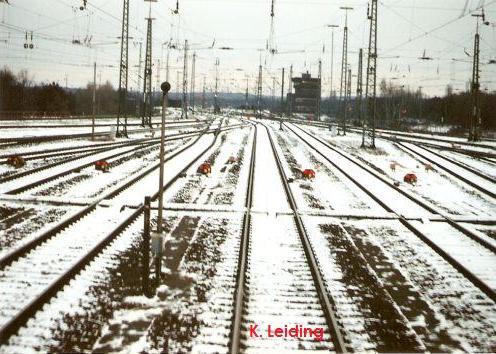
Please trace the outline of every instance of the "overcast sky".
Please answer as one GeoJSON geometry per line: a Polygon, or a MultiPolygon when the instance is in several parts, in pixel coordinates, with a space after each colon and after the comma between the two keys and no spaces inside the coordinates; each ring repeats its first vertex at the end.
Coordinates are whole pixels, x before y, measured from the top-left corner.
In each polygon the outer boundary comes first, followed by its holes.
{"type": "MultiPolygon", "coordinates": [[[[348,14],[349,39],[348,46],[349,60],[353,74],[357,74],[358,48],[367,48],[368,42],[367,0],[275,0],[274,41],[278,54],[271,55],[264,51],[270,32],[270,0],[179,0],[179,15],[171,13],[176,6],[176,0],[160,0],[152,4],[153,30],[153,87],[157,82],[157,72],[160,60],[159,81],[165,80],[166,72],[167,42],[183,43],[186,38],[191,46],[190,55],[196,47],[196,91],[201,91],[205,75],[207,89],[213,88],[215,73],[215,60],[219,57],[220,91],[244,92],[247,81],[251,92],[255,92],[259,61],[264,65],[264,92],[268,94],[276,76],[276,93],[280,94],[281,69],[293,65],[295,76],[307,70],[315,77],[318,72],[318,63],[321,58],[325,93],[330,91],[331,61],[331,29],[326,26],[330,24],[341,26],[334,31],[334,89],[339,90],[343,32],[345,13],[340,7],[345,6],[354,7],[348,14]],[[217,49],[224,46],[234,48],[229,51],[217,49]]],[[[384,78],[397,84],[416,88],[423,86],[423,92],[431,95],[443,94],[448,82],[458,89],[464,89],[471,75],[471,58],[477,19],[469,15],[483,4],[490,26],[481,26],[482,89],[496,90],[496,64],[487,65],[490,59],[496,59],[496,0],[383,0],[379,2],[378,60],[378,80],[384,78]],[[424,51],[431,61],[419,60],[424,51]]],[[[98,66],[98,80],[110,82],[117,87],[122,11],[122,0],[88,0],[87,9],[80,11],[83,0],[8,0],[10,4],[0,0],[0,65],[9,67],[16,72],[26,68],[37,82],[55,81],[70,87],[85,86],[92,78],[94,60],[98,66]],[[33,49],[24,49],[24,43],[31,44],[31,30],[33,49]],[[73,44],[73,40],[80,41],[83,45],[73,44]]],[[[150,4],[142,0],[131,0],[130,11],[130,89],[136,89],[138,80],[139,42],[143,42],[143,58],[146,38],[146,20],[150,4]]],[[[169,77],[174,92],[177,86],[177,72],[182,70],[184,53],[171,49],[169,77]]],[[[187,68],[191,75],[191,61],[187,68]]],[[[356,82],[353,76],[354,91],[356,82]]]]}

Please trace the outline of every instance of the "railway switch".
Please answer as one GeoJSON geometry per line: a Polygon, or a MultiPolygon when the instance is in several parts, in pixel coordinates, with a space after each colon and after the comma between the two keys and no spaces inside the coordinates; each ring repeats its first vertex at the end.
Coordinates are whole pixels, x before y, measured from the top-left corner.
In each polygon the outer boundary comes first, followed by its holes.
{"type": "Polygon", "coordinates": [[[316,175],[314,170],[312,169],[306,169],[302,171],[302,175],[304,179],[310,179],[308,180],[314,179],[316,175]]]}
{"type": "Polygon", "coordinates": [[[409,173],[404,176],[404,182],[408,183],[413,184],[417,183],[417,177],[416,175],[412,173],[409,173]]]}
{"type": "Polygon", "coordinates": [[[203,163],[198,167],[197,172],[198,173],[206,175],[209,175],[211,172],[211,167],[210,163],[206,162],[204,163],[203,163]]]}
{"type": "Polygon", "coordinates": [[[14,156],[10,156],[7,160],[7,163],[11,166],[18,168],[22,167],[25,165],[25,161],[23,157],[19,155],[12,155],[14,156]]]}
{"type": "Polygon", "coordinates": [[[109,171],[110,165],[107,161],[103,160],[98,160],[100,161],[95,162],[95,170],[101,171],[103,172],[107,172],[109,171]]]}

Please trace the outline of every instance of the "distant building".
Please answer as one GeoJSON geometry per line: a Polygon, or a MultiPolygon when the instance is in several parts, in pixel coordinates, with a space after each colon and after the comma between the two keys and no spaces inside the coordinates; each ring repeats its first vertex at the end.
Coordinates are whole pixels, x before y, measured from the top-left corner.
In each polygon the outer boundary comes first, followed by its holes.
{"type": "Polygon", "coordinates": [[[317,116],[320,102],[321,90],[321,80],[318,78],[312,78],[308,72],[303,74],[301,78],[297,77],[292,79],[294,87],[294,94],[292,94],[290,98],[292,105],[292,113],[297,113],[307,115],[309,119],[313,119],[317,116]]]}

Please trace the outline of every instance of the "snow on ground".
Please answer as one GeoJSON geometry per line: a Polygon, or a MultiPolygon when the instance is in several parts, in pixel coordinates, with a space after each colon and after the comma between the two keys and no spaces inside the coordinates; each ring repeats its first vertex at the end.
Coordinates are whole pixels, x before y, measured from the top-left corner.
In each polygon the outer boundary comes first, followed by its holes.
{"type": "Polygon", "coordinates": [[[52,206],[34,203],[35,202],[11,202],[7,200],[0,202],[0,210],[2,213],[0,220],[0,232],[3,236],[0,239],[0,257],[2,257],[15,247],[17,247],[21,245],[49,229],[62,220],[75,213],[80,209],[79,207],[63,206],[52,206]]]}
{"type": "Polygon", "coordinates": [[[491,162],[482,160],[472,157],[456,152],[444,150],[439,150],[437,149],[433,151],[446,157],[461,163],[482,173],[488,176],[496,179],[496,164],[491,162]]]}
{"type": "MultiPolygon", "coordinates": [[[[412,223],[494,289],[495,257],[492,253],[443,222],[428,222],[432,215],[342,156],[303,134],[330,162],[313,150],[287,129],[280,133],[277,123],[267,123],[288,179],[297,177],[296,169],[312,168],[318,173],[314,181],[296,179],[290,184],[328,291],[332,298],[352,349],[356,351],[393,351],[420,350],[424,344],[428,351],[495,351],[496,308],[492,301],[397,220],[358,220],[355,216],[395,218],[343,174],[349,174],[399,214],[422,219],[412,223]]],[[[166,231],[163,283],[150,299],[142,294],[140,279],[140,247],[143,218],[139,218],[29,322],[2,350],[6,352],[63,351],[161,352],[167,348],[170,353],[204,353],[227,352],[247,181],[255,128],[251,127],[219,134],[217,141],[165,194],[166,206],[164,226],[166,231]],[[196,174],[197,166],[205,160],[212,162],[212,173],[209,177],[196,174]],[[236,163],[227,163],[231,156],[237,159],[236,163]]],[[[332,348],[327,327],[278,172],[266,129],[258,124],[254,190],[245,306],[242,343],[245,353],[290,352],[305,349],[327,352],[332,348]],[[323,326],[326,332],[324,341],[247,337],[249,323],[262,327],[295,323],[312,327],[323,326]]],[[[64,236],[52,239],[21,260],[0,271],[3,294],[0,301],[0,324],[8,319],[14,309],[8,304],[25,302],[74,257],[93,244],[133,210],[121,206],[135,206],[157,191],[158,173],[158,168],[86,217],[89,221],[71,226],[64,236]],[[31,291],[19,290],[29,284],[31,291]]],[[[304,127],[324,137],[353,159],[366,164],[368,170],[390,181],[401,181],[406,172],[414,171],[420,179],[416,186],[401,183],[401,188],[466,221],[463,225],[495,245],[494,226],[474,224],[467,219],[493,219],[496,211],[495,203],[440,170],[426,171],[419,161],[390,142],[377,139],[377,151],[359,150],[359,136],[351,133],[344,137],[334,137],[323,129],[304,127]],[[392,162],[398,162],[394,172],[390,167],[392,162]]],[[[57,190],[59,180],[27,193],[17,201],[4,197],[0,205],[0,232],[8,234],[0,252],[26,241],[77,210],[77,206],[56,207],[55,201],[89,201],[157,163],[157,147],[149,147],[127,159],[115,157],[116,167],[106,174],[91,171],[86,179],[76,180],[57,190]],[[29,201],[43,190],[50,195],[29,201]]],[[[165,164],[165,184],[214,141],[214,134],[173,143],[167,149],[190,148],[165,164]]],[[[41,143],[44,148],[84,145],[82,141],[41,143]]],[[[485,170],[488,163],[458,157],[469,165],[485,170]]],[[[27,180],[21,179],[0,185],[4,192],[27,180]]],[[[54,168],[28,178],[32,180],[59,171],[54,168]]],[[[36,151],[36,145],[25,145],[24,151],[36,151]]],[[[156,226],[155,209],[152,213],[152,227],[156,226]]],[[[14,151],[17,147],[9,146],[4,151],[14,151]]],[[[111,153],[129,149],[122,146],[111,153]]],[[[210,127],[218,127],[218,118],[210,127]]]]}
{"type": "Polygon", "coordinates": [[[251,229],[250,253],[247,269],[247,286],[248,292],[243,320],[242,333],[249,333],[249,325],[258,325],[258,332],[262,337],[248,337],[243,340],[244,353],[290,353],[302,351],[306,351],[326,353],[333,349],[330,339],[330,335],[310,270],[308,266],[303,248],[294,224],[293,218],[289,216],[253,215],[251,229]],[[307,328],[321,328],[324,332],[324,341],[316,341],[314,337],[300,338],[270,338],[267,331],[269,324],[273,328],[299,324],[307,328]]]}
{"type": "Polygon", "coordinates": [[[377,244],[388,253],[391,260],[395,262],[404,275],[409,278],[421,294],[434,310],[441,314],[436,320],[442,326],[448,328],[450,336],[459,342],[463,351],[494,352],[494,338],[496,334],[496,308],[492,301],[416,236],[403,227],[398,221],[358,221],[353,224],[369,230],[371,241],[377,244]]]}
{"type": "Polygon", "coordinates": [[[180,179],[167,191],[165,200],[170,203],[177,204],[176,207],[184,207],[184,204],[211,205],[209,206],[235,205],[242,208],[245,200],[246,180],[249,167],[250,153],[252,129],[248,128],[225,132],[220,134],[214,147],[200,160],[186,171],[186,177],[180,179]],[[199,165],[204,162],[208,162],[211,166],[211,173],[208,175],[199,174],[197,170],[199,165]],[[234,158],[234,162],[229,162],[229,158],[234,158]]]}
{"type": "MultiPolygon", "coordinates": [[[[365,188],[370,191],[384,203],[399,214],[407,216],[420,216],[427,217],[431,214],[424,210],[418,208],[417,204],[394,190],[388,185],[376,179],[373,174],[366,172],[362,167],[358,166],[345,157],[316,140],[307,135],[302,135],[305,139],[309,139],[311,143],[315,147],[331,160],[334,164],[338,166],[365,188]]],[[[393,178],[388,178],[391,183],[395,181],[393,178]]],[[[368,167],[372,172],[377,173],[377,171],[368,167]]],[[[344,153],[348,158],[351,154],[344,153]]],[[[301,134],[301,131],[294,130],[298,133],[301,134]]],[[[352,160],[357,157],[351,156],[352,160]]]]}
{"type": "Polygon", "coordinates": [[[445,159],[439,157],[427,150],[421,148],[413,144],[406,143],[405,146],[410,149],[421,154],[421,155],[437,164],[441,165],[446,168],[478,185],[478,186],[490,191],[494,188],[494,183],[491,182],[473,173],[468,171],[457,165],[445,159]]]}
{"type": "MultiPolygon", "coordinates": [[[[478,191],[443,171],[433,166],[434,170],[427,170],[422,162],[407,152],[399,148],[392,142],[380,139],[376,139],[377,150],[361,149],[361,136],[349,132],[346,136],[332,137],[325,130],[313,128],[308,130],[324,138],[328,142],[350,154],[362,163],[366,164],[382,175],[387,177],[392,181],[400,182],[403,188],[408,191],[420,196],[424,201],[428,201],[449,214],[456,215],[465,215],[494,216],[496,212],[496,203],[490,198],[483,195],[478,191]],[[417,177],[417,183],[413,185],[403,182],[403,177],[408,173],[414,173],[417,177]]],[[[419,208],[414,204],[409,204],[410,212],[419,208]]],[[[397,203],[390,200],[390,206],[397,203]]],[[[383,197],[386,192],[378,193],[383,197]]],[[[493,189],[495,186],[487,186],[493,189]]]]}
{"type": "Polygon", "coordinates": [[[265,128],[259,125],[257,129],[257,147],[255,160],[256,162],[254,182],[253,202],[252,211],[273,214],[279,212],[289,212],[290,208],[284,190],[279,173],[277,169],[276,161],[272,152],[270,142],[265,128]]]}
{"type": "MultiPolygon", "coordinates": [[[[87,352],[91,347],[103,324],[101,321],[106,321],[105,314],[109,306],[114,307],[122,300],[122,293],[131,289],[139,290],[139,279],[135,279],[138,272],[132,273],[130,269],[119,265],[125,262],[129,262],[136,257],[136,248],[133,249],[133,242],[136,242],[136,237],[141,234],[143,219],[139,219],[134,223],[108,247],[106,251],[89,264],[80,275],[64,288],[45,307],[45,311],[38,312],[34,318],[28,322],[28,326],[21,328],[17,336],[12,337],[7,345],[2,348],[2,352],[7,353],[64,352],[87,352]],[[116,274],[115,269],[128,270],[125,274],[116,274]],[[131,255],[125,254],[130,248],[134,250],[131,255]],[[120,276],[126,276],[125,280],[118,281],[120,276]]],[[[139,262],[135,265],[139,267],[139,262]]]]}
{"type": "MultiPolygon", "coordinates": [[[[112,199],[112,204],[125,205],[135,205],[142,202],[145,196],[150,196],[158,191],[158,185],[159,169],[157,169],[141,179],[139,183],[131,186],[116,197],[112,199]]],[[[202,136],[197,142],[194,138],[189,148],[179,155],[168,161],[164,166],[164,184],[168,183],[171,180],[184,168],[184,166],[194,159],[197,155],[208,147],[215,138],[212,134],[202,136]]]]}
{"type": "MultiPolygon", "coordinates": [[[[32,189],[22,194],[26,194],[38,196],[42,195],[53,196],[65,196],[74,200],[82,198],[94,198],[108,192],[112,187],[117,185],[122,181],[137,175],[152,164],[157,162],[159,158],[159,143],[149,147],[143,146],[143,148],[114,158],[106,159],[111,165],[109,172],[104,173],[100,171],[95,170],[94,166],[90,166],[77,173],[52,181],[41,186],[32,189]]],[[[184,141],[179,140],[170,142],[165,144],[166,155],[169,155],[176,150],[183,144],[188,143],[190,139],[184,139],[184,141]]]]}
{"type": "MultiPolygon", "coordinates": [[[[282,159],[285,169],[286,175],[295,179],[291,186],[294,193],[299,210],[304,211],[314,210],[335,211],[344,214],[361,212],[365,211],[370,212],[383,212],[383,208],[361,190],[354,184],[349,181],[342,173],[323,158],[305,145],[294,136],[285,134],[275,130],[277,136],[279,155],[284,158],[282,159]],[[301,175],[301,171],[308,168],[313,169],[316,173],[316,178],[310,181],[303,179],[301,175]]],[[[270,127],[275,128],[274,124],[270,127]]]]}
{"type": "Polygon", "coordinates": [[[413,225],[417,228],[433,242],[439,246],[485,283],[494,290],[496,290],[496,255],[475,241],[455,230],[449,225],[445,223],[422,221],[424,222],[412,221],[413,225]]]}
{"type": "Polygon", "coordinates": [[[165,263],[165,280],[155,296],[149,299],[143,296],[127,297],[114,313],[107,326],[102,329],[102,335],[93,349],[97,351],[149,352],[153,353],[162,352],[164,347],[168,346],[168,353],[203,352],[226,352],[227,336],[229,332],[234,286],[232,280],[236,272],[236,258],[239,245],[239,236],[240,218],[235,215],[219,217],[199,214],[193,215],[182,213],[173,213],[180,221],[175,223],[166,241],[166,247],[169,242],[174,249],[165,263]],[[191,228],[182,227],[182,221],[193,218],[195,227],[191,228]]]}

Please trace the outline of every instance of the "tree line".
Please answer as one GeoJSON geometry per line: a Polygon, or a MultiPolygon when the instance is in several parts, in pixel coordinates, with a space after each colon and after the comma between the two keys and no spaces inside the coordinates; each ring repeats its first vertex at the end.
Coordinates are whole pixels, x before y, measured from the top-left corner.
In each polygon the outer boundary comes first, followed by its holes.
{"type": "MultiPolygon", "coordinates": [[[[468,128],[472,105],[472,97],[469,91],[455,93],[452,87],[448,85],[443,96],[427,97],[419,90],[414,90],[382,80],[378,86],[377,109],[377,126],[383,128],[401,129],[420,122],[424,122],[438,125],[443,124],[458,127],[462,130],[468,128]]],[[[51,113],[58,113],[62,112],[72,115],[92,115],[92,107],[93,83],[89,83],[83,88],[64,88],[55,82],[36,84],[27,71],[23,70],[16,74],[12,73],[7,67],[0,71],[0,111],[31,111],[51,113]]],[[[116,115],[118,110],[118,92],[108,80],[103,85],[97,85],[96,92],[97,102],[96,106],[98,115],[116,115]]],[[[480,103],[483,129],[496,129],[496,93],[480,92],[480,103]]],[[[322,113],[339,117],[342,106],[337,98],[323,98],[321,105],[322,113]]],[[[348,108],[350,120],[356,125],[360,125],[360,106],[357,99],[353,97],[348,108]]],[[[130,115],[137,114],[140,93],[129,93],[125,110],[130,115]]],[[[243,106],[244,97],[233,95],[223,95],[222,106],[243,106]]],[[[276,107],[280,109],[280,104],[274,104],[270,98],[266,97],[262,102],[264,108],[276,107]]],[[[160,106],[160,94],[153,96],[153,106],[160,106]]],[[[171,105],[180,106],[180,96],[176,94],[176,99],[171,99],[171,105]]],[[[207,95],[207,105],[213,98],[207,95]]]]}
{"type": "MultiPolygon", "coordinates": [[[[12,73],[8,68],[3,68],[0,72],[0,111],[14,112],[23,111],[51,113],[64,113],[72,115],[88,115],[92,114],[93,83],[88,83],[85,88],[69,89],[63,88],[59,84],[54,82],[36,84],[25,69],[16,74],[12,73]]],[[[118,107],[118,97],[117,92],[108,80],[101,85],[97,85],[96,93],[97,101],[97,113],[103,115],[116,114],[118,107]]]]}

